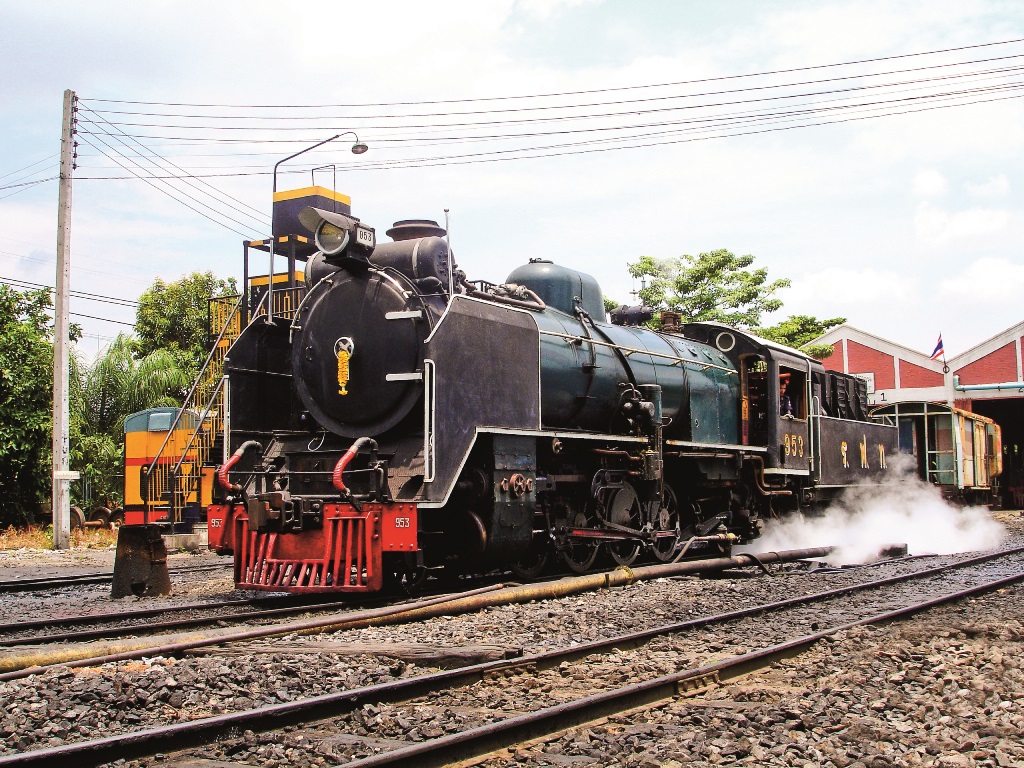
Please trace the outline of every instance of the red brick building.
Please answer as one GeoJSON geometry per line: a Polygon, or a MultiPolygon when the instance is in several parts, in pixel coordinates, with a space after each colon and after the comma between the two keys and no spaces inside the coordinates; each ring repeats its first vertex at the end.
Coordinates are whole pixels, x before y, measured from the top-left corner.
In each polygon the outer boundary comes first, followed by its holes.
{"type": "Polygon", "coordinates": [[[848,325],[838,326],[814,342],[833,345],[833,355],[822,362],[826,368],[862,376],[868,381],[869,402],[876,404],[925,400],[945,403],[992,418],[1001,426],[1004,450],[1004,475],[1002,485],[1018,484],[1024,472],[1024,373],[1022,349],[1024,345],[1024,321],[962,353],[935,361],[930,360],[928,354],[915,351],[848,325]]]}

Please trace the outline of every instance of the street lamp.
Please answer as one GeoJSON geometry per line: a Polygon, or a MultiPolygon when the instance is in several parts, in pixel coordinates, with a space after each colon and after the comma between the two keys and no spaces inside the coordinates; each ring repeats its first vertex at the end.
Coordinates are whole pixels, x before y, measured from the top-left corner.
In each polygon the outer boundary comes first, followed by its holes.
{"type": "Polygon", "coordinates": [[[345,135],[351,134],[355,137],[355,141],[351,147],[351,153],[360,155],[368,151],[368,145],[360,141],[358,135],[353,131],[346,131],[303,149],[277,162],[274,167],[273,173],[272,207],[270,247],[267,304],[267,315],[266,324],[273,325],[273,303],[274,261],[276,240],[275,223],[275,211],[276,207],[273,203],[277,192],[277,173],[280,165],[299,156],[333,141],[345,135]]]}

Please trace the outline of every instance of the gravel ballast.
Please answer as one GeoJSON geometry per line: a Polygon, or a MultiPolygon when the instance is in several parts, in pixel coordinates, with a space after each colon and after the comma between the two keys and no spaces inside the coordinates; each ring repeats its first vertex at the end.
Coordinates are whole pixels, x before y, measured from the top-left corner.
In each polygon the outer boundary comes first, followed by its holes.
{"type": "MultiPolygon", "coordinates": [[[[1024,765],[1024,756],[1001,744],[1023,738],[1020,679],[1022,591],[1015,587],[960,607],[935,611],[896,628],[856,630],[760,677],[712,691],[703,710],[693,702],[650,711],[651,727],[642,733],[630,731],[645,724],[643,717],[593,728],[576,753],[576,739],[537,763],[527,748],[497,764],[661,765],[741,762],[786,765],[918,765],[1024,765]],[[851,738],[869,745],[878,733],[882,743],[898,746],[858,752],[851,738]],[[985,733],[975,724],[986,717],[1007,732],[985,733]],[[920,763],[910,762],[926,735],[940,750],[922,748],[920,763]],[[957,756],[986,753],[974,763],[948,762],[957,756]],[[584,751],[599,742],[604,745],[599,759],[584,751]],[[875,730],[857,730],[862,721],[875,730]],[[976,703],[979,690],[987,698],[976,703]]],[[[150,659],[86,669],[63,669],[0,685],[0,755],[352,688],[425,672],[426,668],[384,657],[272,653],[179,659],[150,659]]],[[[876,568],[816,574],[789,572],[769,578],[736,572],[717,579],[669,579],[552,601],[500,607],[465,616],[442,617],[413,625],[371,628],[309,637],[310,642],[333,640],[355,643],[411,642],[443,646],[488,643],[530,652],[582,642],[627,631],[893,575],[953,561],[954,557],[898,562],[876,568]]],[[[230,756],[233,761],[263,765],[318,764],[307,749],[267,742],[299,736],[257,735],[230,756]]],[[[1024,526],[1018,513],[1001,514],[1011,534],[1004,546],[1019,544],[1024,526]]],[[[399,737],[371,712],[365,730],[382,738],[399,737]]],[[[222,600],[231,593],[230,582],[209,597],[222,600]]],[[[81,592],[60,598],[77,604],[82,613],[81,592]]],[[[329,753],[319,752],[320,764],[332,764],[329,753]]],[[[443,733],[451,724],[445,719],[436,725],[443,733]]]]}

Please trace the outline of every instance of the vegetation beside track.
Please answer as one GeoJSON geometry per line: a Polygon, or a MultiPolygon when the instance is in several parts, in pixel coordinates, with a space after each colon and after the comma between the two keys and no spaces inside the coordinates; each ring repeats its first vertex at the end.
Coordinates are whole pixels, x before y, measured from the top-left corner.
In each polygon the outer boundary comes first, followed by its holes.
{"type": "MultiPolygon", "coordinates": [[[[0,551],[22,549],[52,549],[52,526],[36,526],[18,527],[10,526],[5,529],[0,529],[0,551]]],[[[100,527],[92,529],[76,529],[71,532],[72,546],[77,548],[104,549],[116,545],[117,531],[100,527]]]]}

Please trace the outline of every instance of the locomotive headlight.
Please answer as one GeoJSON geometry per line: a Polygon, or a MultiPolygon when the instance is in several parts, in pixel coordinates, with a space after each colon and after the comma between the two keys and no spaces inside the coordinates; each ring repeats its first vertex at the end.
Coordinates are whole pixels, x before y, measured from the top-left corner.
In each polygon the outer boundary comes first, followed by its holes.
{"type": "Polygon", "coordinates": [[[297,217],[304,227],[314,234],[314,240],[317,247],[327,259],[328,263],[351,266],[357,262],[367,262],[376,245],[375,230],[361,223],[359,219],[350,215],[311,207],[300,210],[297,217]]]}
{"type": "Polygon", "coordinates": [[[333,224],[323,219],[317,228],[315,235],[315,241],[318,248],[326,255],[334,255],[339,253],[345,249],[349,242],[350,236],[349,231],[333,224]]]}

